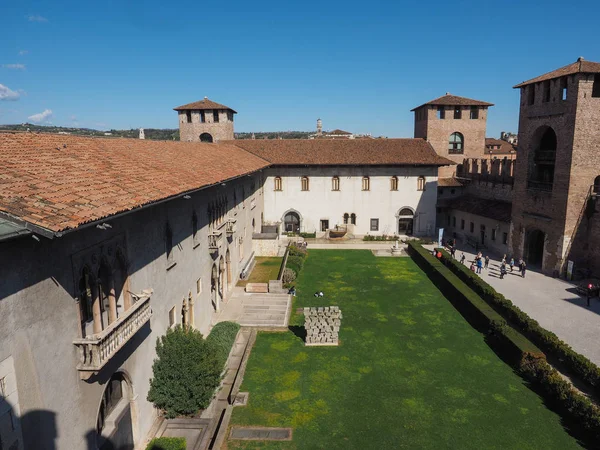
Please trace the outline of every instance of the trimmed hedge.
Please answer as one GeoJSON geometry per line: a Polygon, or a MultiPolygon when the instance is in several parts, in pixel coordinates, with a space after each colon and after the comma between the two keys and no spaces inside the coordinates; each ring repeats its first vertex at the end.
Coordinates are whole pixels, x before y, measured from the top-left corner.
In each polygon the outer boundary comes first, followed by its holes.
{"type": "Polygon", "coordinates": [[[434,282],[455,305],[459,311],[481,331],[490,335],[502,349],[507,357],[511,358],[515,362],[521,361],[527,354],[535,358],[544,358],[543,352],[536,346],[513,328],[509,326],[506,320],[443,264],[419,244],[409,243],[409,251],[414,260],[430,277],[434,282]]]}
{"type": "Polygon", "coordinates": [[[288,252],[289,256],[299,256],[303,258],[306,258],[307,254],[307,250],[294,244],[290,244],[288,248],[288,252]]]}
{"type": "Polygon", "coordinates": [[[161,437],[159,438],[155,438],[151,440],[145,450],[186,450],[186,442],[185,438],[169,437],[161,437]]]}
{"type": "Polygon", "coordinates": [[[304,258],[298,255],[291,255],[293,256],[289,256],[286,265],[286,267],[291,269],[298,274],[302,268],[304,264],[304,258]]]}
{"type": "Polygon", "coordinates": [[[575,375],[591,387],[596,396],[600,396],[600,368],[584,356],[576,352],[572,348],[553,333],[541,327],[537,321],[533,319],[474,273],[468,267],[453,259],[445,250],[441,250],[443,263],[464,282],[468,285],[498,312],[547,354],[559,359],[568,371],[575,375]]]}
{"type": "Polygon", "coordinates": [[[220,322],[215,325],[206,339],[207,344],[214,348],[217,352],[217,356],[224,366],[231,350],[240,327],[238,323],[225,321],[227,322],[220,322]]]}

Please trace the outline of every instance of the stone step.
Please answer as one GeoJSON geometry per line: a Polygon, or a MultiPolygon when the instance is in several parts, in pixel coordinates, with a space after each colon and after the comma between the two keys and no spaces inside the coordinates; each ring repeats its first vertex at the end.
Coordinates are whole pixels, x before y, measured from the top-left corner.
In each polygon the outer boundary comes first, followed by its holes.
{"type": "Polygon", "coordinates": [[[284,321],[250,321],[248,322],[240,321],[241,324],[245,326],[256,327],[272,327],[281,328],[285,326],[285,325],[284,321]]]}
{"type": "Polygon", "coordinates": [[[244,306],[243,311],[244,313],[249,312],[257,313],[266,312],[277,311],[281,311],[285,312],[288,308],[287,305],[277,305],[273,306],[244,306]]]}
{"type": "Polygon", "coordinates": [[[285,320],[285,316],[284,314],[262,315],[252,315],[248,314],[250,315],[244,315],[240,320],[240,322],[245,322],[255,320],[277,320],[281,321],[285,320]]]}

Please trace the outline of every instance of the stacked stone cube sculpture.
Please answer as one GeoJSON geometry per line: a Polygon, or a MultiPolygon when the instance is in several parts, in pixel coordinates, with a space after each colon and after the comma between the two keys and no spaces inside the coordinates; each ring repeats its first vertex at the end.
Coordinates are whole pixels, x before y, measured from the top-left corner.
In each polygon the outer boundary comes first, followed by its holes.
{"type": "Polygon", "coordinates": [[[338,346],[338,336],[341,324],[342,312],[337,306],[332,306],[328,307],[304,307],[306,337],[305,346],[338,346]]]}

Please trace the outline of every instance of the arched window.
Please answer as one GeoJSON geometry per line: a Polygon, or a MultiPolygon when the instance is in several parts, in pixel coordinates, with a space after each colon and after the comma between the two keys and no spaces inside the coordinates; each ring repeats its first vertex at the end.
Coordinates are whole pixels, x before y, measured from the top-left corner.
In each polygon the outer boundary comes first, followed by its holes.
{"type": "Polygon", "coordinates": [[[593,187],[593,192],[597,194],[600,194],[600,176],[597,176],[595,179],[593,187]]]}
{"type": "Polygon", "coordinates": [[[301,190],[304,191],[309,191],[309,177],[307,176],[303,176],[301,180],[301,190]]]}
{"type": "Polygon", "coordinates": [[[363,176],[362,181],[362,190],[365,191],[369,191],[370,189],[370,178],[367,176],[363,176]]]}
{"type": "Polygon", "coordinates": [[[353,212],[350,216],[351,223],[352,225],[356,225],[356,214],[354,213],[353,212]]]}
{"type": "Polygon", "coordinates": [[[390,180],[390,190],[393,191],[397,191],[398,189],[398,177],[394,176],[392,176],[390,180]]]}
{"type": "Polygon", "coordinates": [[[450,135],[448,147],[448,152],[451,154],[462,154],[464,150],[464,139],[462,133],[455,132],[450,135]]]}
{"type": "Polygon", "coordinates": [[[418,180],[417,189],[419,191],[425,191],[426,184],[426,180],[424,176],[419,176],[417,182],[418,180]]]}
{"type": "Polygon", "coordinates": [[[340,190],[339,183],[339,178],[338,176],[334,176],[333,178],[332,176],[332,191],[338,191],[340,190]]]}
{"type": "Polygon", "coordinates": [[[202,133],[199,138],[200,138],[200,142],[209,143],[213,143],[213,138],[211,134],[207,133],[202,133]]]}
{"type": "Polygon", "coordinates": [[[274,179],[274,190],[277,191],[282,191],[282,181],[281,177],[277,176],[274,179]]]}
{"type": "Polygon", "coordinates": [[[348,213],[345,213],[343,216],[343,222],[344,224],[348,224],[349,217],[350,217],[348,213]]]}

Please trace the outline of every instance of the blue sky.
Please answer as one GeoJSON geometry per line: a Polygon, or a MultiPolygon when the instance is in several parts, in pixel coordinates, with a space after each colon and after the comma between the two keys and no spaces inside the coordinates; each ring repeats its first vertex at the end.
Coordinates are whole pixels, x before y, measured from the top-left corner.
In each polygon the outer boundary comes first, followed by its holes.
{"type": "Polygon", "coordinates": [[[498,136],[501,130],[518,131],[518,93],[512,85],[575,61],[580,56],[600,62],[600,33],[596,19],[600,14],[600,1],[582,0],[571,7],[563,1],[478,1],[364,2],[201,1],[89,2],[3,0],[0,33],[0,124],[36,121],[58,125],[100,128],[177,128],[177,119],[173,107],[206,97],[237,110],[235,131],[314,130],[317,117],[322,117],[324,129],[340,128],[354,132],[395,137],[413,136],[412,108],[448,92],[495,103],[488,115],[488,136],[498,136]]]}

